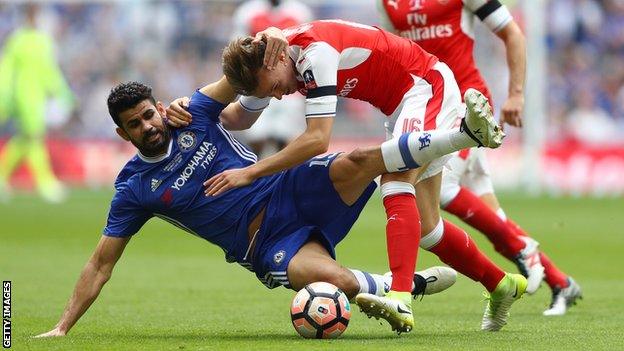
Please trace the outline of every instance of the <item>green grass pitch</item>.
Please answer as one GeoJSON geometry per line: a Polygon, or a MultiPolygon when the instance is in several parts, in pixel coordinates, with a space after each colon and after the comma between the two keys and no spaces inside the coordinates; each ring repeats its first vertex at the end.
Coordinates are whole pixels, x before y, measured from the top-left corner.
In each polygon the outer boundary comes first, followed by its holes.
{"type": "MultiPolygon", "coordinates": [[[[416,326],[412,333],[396,336],[388,327],[355,311],[345,334],[338,340],[304,340],[297,335],[290,323],[288,306],[295,292],[280,288],[269,291],[241,266],[225,263],[220,249],[156,219],[150,221],[130,243],[98,300],[65,338],[33,339],[33,335],[47,331],[57,322],[81,269],[98,240],[105,221],[111,192],[73,192],[69,202],[60,206],[49,206],[30,196],[17,197],[11,204],[0,205],[0,278],[13,281],[13,350],[399,350],[436,350],[440,349],[483,350],[624,350],[624,284],[622,272],[624,268],[624,203],[622,199],[529,198],[510,195],[501,197],[507,213],[541,242],[541,246],[561,268],[573,275],[582,286],[585,298],[564,317],[545,318],[540,314],[550,301],[550,291],[545,285],[533,296],[526,296],[513,306],[510,322],[500,333],[479,332],[484,303],[481,286],[462,276],[448,292],[414,302],[416,326]]],[[[378,197],[374,197],[348,238],[338,248],[338,258],[346,266],[384,273],[387,265],[384,234],[385,218],[378,197]]],[[[513,266],[496,254],[480,233],[471,232],[483,250],[506,270],[514,270],[513,266]]],[[[422,250],[419,255],[419,268],[439,264],[438,258],[422,250]]]]}

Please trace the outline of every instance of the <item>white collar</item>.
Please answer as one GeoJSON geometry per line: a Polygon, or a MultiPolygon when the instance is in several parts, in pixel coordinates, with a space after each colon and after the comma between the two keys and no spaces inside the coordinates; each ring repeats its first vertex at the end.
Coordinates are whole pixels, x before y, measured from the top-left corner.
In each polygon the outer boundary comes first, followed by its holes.
{"type": "Polygon", "coordinates": [[[172,148],[173,138],[170,141],[167,152],[164,154],[157,156],[153,156],[151,157],[143,155],[140,151],[140,149],[137,153],[137,156],[142,160],[145,162],[150,163],[156,163],[161,161],[165,159],[170,156],[172,148]]]}

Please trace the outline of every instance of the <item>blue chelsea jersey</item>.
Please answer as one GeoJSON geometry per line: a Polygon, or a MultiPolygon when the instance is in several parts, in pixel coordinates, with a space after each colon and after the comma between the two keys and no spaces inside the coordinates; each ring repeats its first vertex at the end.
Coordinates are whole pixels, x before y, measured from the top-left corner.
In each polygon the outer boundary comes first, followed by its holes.
{"type": "Polygon", "coordinates": [[[257,157],[225,130],[219,121],[219,114],[226,106],[196,91],[191,98],[189,111],[194,118],[188,127],[172,130],[168,152],[162,156],[151,158],[138,154],[127,163],[115,181],[116,192],[112,200],[104,235],[118,237],[127,237],[136,233],[148,219],[154,216],[161,218],[195,235],[203,238],[221,247],[231,261],[246,250],[248,224],[262,208],[267,201],[279,175],[260,178],[248,186],[230,190],[216,197],[205,197],[203,182],[213,176],[226,170],[246,167],[256,162],[257,157]]]}

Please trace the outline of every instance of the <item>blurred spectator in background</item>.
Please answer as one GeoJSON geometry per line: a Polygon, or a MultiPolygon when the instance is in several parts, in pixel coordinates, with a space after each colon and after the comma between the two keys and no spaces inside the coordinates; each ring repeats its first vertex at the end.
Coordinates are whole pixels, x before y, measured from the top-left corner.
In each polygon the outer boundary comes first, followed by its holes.
{"type": "Polygon", "coordinates": [[[549,2],[549,19],[547,23],[549,92],[548,103],[551,126],[558,139],[582,139],[591,134],[593,143],[605,142],[610,143],[624,141],[621,131],[624,126],[624,105],[618,95],[624,87],[624,1],[618,0],[554,0],[549,2]],[[619,125],[618,137],[609,132],[602,134],[599,130],[605,131],[619,125]],[[577,124],[582,121],[592,127],[585,134],[577,124]],[[595,121],[596,125],[591,125],[590,120],[595,121]]]}
{"type": "Polygon", "coordinates": [[[583,89],[576,92],[573,102],[573,107],[568,117],[569,119],[568,127],[570,137],[574,140],[587,145],[598,145],[608,143],[618,139],[618,132],[616,124],[614,120],[605,110],[595,103],[595,95],[588,89],[583,89]]]}
{"type": "Polygon", "coordinates": [[[26,4],[24,8],[24,25],[11,34],[5,44],[0,62],[0,118],[14,117],[17,131],[4,147],[0,156],[0,196],[7,197],[9,193],[9,178],[21,161],[25,159],[30,167],[39,194],[46,200],[59,203],[64,197],[63,187],[52,171],[45,143],[46,121],[46,105],[49,97],[55,97],[68,111],[74,103],[74,97],[66,82],[56,61],[51,37],[36,28],[36,23],[38,8],[36,4],[26,4]]]}
{"type": "MultiPolygon", "coordinates": [[[[108,115],[105,102],[108,87],[125,80],[143,81],[154,87],[154,94],[167,101],[186,94],[206,81],[214,81],[221,77],[221,50],[232,37],[254,32],[249,26],[240,28],[233,20],[236,11],[244,2],[240,0],[172,0],[91,1],[85,0],[63,1],[40,1],[39,27],[54,38],[60,65],[80,104],[70,120],[58,119],[48,133],[54,139],[53,152],[58,148],[66,158],[53,154],[57,175],[67,183],[82,184],[77,176],[70,180],[65,165],[80,165],[86,174],[96,174],[106,181],[97,184],[108,185],[110,181],[100,168],[92,169],[92,165],[110,163],[101,161],[103,153],[95,145],[106,145],[112,150],[123,149],[123,144],[117,144],[113,124],[108,115]],[[97,161],[83,155],[99,155],[97,161]],[[75,161],[84,158],[83,164],[75,161]],[[72,149],[77,156],[70,156],[72,149]]],[[[546,90],[548,146],[577,140],[575,120],[596,119],[585,115],[598,111],[602,125],[615,126],[616,133],[605,135],[595,134],[594,141],[611,143],[618,147],[624,146],[624,0],[549,0],[546,4],[547,71],[544,80],[546,90]]],[[[486,28],[478,22],[475,26],[475,58],[486,81],[492,90],[494,101],[505,101],[508,73],[506,68],[504,45],[486,28]]],[[[344,143],[339,148],[346,149],[357,139],[379,138],[378,132],[381,122],[375,109],[362,101],[344,101],[338,114],[345,117],[335,120],[333,141],[344,143]]],[[[307,5],[317,19],[338,18],[376,25],[376,12],[372,10],[375,0],[299,0],[307,5]]],[[[21,23],[24,1],[0,1],[0,57],[5,56],[10,35],[21,23]]],[[[16,118],[12,123],[0,124],[0,145],[11,135],[19,124],[16,118]]],[[[522,24],[521,0],[502,0],[522,24]]],[[[520,135],[511,128],[505,143],[510,150],[521,142],[520,135]]],[[[28,184],[28,179],[22,171],[12,177],[12,185],[28,184]]],[[[257,0],[271,10],[269,0],[257,0]]],[[[285,7],[290,1],[285,0],[274,9],[285,7]]],[[[116,170],[122,165],[109,165],[110,169],[116,170]]],[[[274,101],[271,106],[279,107],[280,101],[274,101]]],[[[48,113],[45,118],[50,122],[52,114],[48,113]]],[[[492,166],[505,170],[508,166],[492,166]]]]}
{"type": "MultiPolygon", "coordinates": [[[[42,6],[42,18],[56,41],[61,66],[84,108],[77,112],[77,119],[70,120],[61,128],[62,136],[72,138],[104,138],[114,140],[114,134],[101,132],[113,129],[107,114],[90,115],[95,111],[105,111],[105,102],[97,98],[103,94],[102,89],[119,77],[147,82],[153,86],[156,94],[167,101],[187,93],[204,81],[221,77],[220,52],[232,35],[247,35],[262,21],[252,19],[253,2],[270,13],[280,13],[293,1],[285,0],[275,7],[267,0],[243,2],[219,0],[206,1],[192,0],[179,1],[147,0],[92,2],[67,2],[46,1],[42,6]],[[96,101],[99,106],[85,106],[87,101],[96,101]],[[189,74],[198,71],[203,74],[189,74]]],[[[570,138],[570,113],[575,109],[578,90],[590,87],[593,105],[607,113],[620,131],[624,129],[624,0],[552,0],[547,3],[548,95],[549,140],[570,138]]],[[[498,47],[486,28],[477,24],[475,56],[478,62],[484,62],[482,73],[494,92],[493,100],[504,101],[505,96],[496,96],[497,91],[506,91],[505,48],[498,47]]],[[[307,22],[313,10],[316,18],[341,18],[369,24],[375,24],[374,1],[359,1],[299,0],[309,5],[308,10],[297,10],[294,17],[307,22]]],[[[345,106],[344,118],[336,121],[335,132],[337,137],[356,134],[360,137],[376,137],[379,122],[373,109],[345,106]],[[352,120],[357,120],[359,128],[352,130],[352,120]]],[[[0,2],[0,45],[6,50],[7,34],[16,27],[24,5],[20,3],[0,2]]],[[[0,129],[0,134],[7,134],[7,127],[0,129]]],[[[522,17],[516,8],[513,16],[522,17]]],[[[623,142],[623,132],[617,141],[623,142]]]]}
{"type": "MultiPolygon", "coordinates": [[[[302,133],[305,128],[305,122],[300,118],[296,118],[304,112],[304,99],[302,95],[295,94],[283,97],[281,101],[273,100],[253,126],[247,131],[240,133],[241,138],[245,140],[256,154],[262,159],[282,149],[294,138],[302,133]]],[[[298,25],[313,20],[312,12],[306,5],[294,0],[250,0],[238,7],[233,16],[234,26],[234,37],[240,37],[253,36],[258,32],[272,26],[282,29],[298,25]]]]}

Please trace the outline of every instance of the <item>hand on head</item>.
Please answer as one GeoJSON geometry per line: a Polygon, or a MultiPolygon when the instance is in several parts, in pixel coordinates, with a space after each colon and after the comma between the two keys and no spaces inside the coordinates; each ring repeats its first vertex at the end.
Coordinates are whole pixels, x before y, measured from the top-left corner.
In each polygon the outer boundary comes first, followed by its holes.
{"type": "Polygon", "coordinates": [[[272,70],[276,67],[282,54],[286,57],[288,57],[288,42],[281,30],[275,27],[270,27],[262,31],[257,33],[252,43],[256,44],[264,40],[265,40],[267,45],[264,58],[264,64],[267,69],[272,70]]]}

